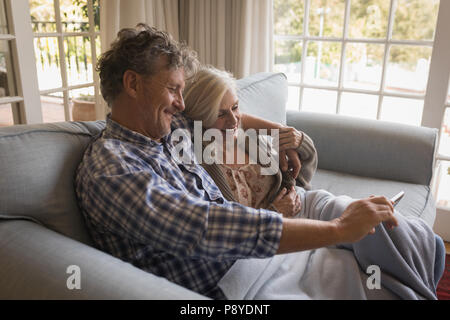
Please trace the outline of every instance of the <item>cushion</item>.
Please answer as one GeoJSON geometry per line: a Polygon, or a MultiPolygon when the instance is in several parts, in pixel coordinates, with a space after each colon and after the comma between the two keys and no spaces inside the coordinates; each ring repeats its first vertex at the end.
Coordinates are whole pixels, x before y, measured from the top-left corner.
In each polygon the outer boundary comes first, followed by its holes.
{"type": "Polygon", "coordinates": [[[289,111],[287,114],[288,124],[308,134],[314,142],[318,155],[318,167],[322,169],[388,180],[392,180],[416,184],[429,185],[433,176],[433,170],[434,156],[437,139],[437,129],[407,125],[378,120],[361,119],[348,116],[289,111]]]}
{"type": "Polygon", "coordinates": [[[0,264],[0,299],[157,299],[207,299],[207,298],[173,283],[162,277],[155,276],[119,259],[66,237],[29,221],[0,221],[0,256],[2,260],[0,264]],[[67,272],[68,266],[75,265],[80,268],[80,290],[68,290],[66,284],[73,272],[67,272]]]}
{"type": "Polygon", "coordinates": [[[287,101],[288,91],[287,81],[285,75],[281,73],[258,73],[237,81],[238,89],[239,105],[242,112],[247,113],[272,121],[284,124],[286,124],[286,110],[285,106],[287,101]]]}
{"type": "Polygon", "coordinates": [[[86,243],[90,243],[90,239],[85,227],[83,219],[77,205],[73,184],[74,174],[88,143],[94,135],[98,134],[104,126],[104,122],[81,123],[71,122],[29,125],[19,125],[0,129],[0,219],[23,218],[39,222],[49,228],[70,237],[86,243]]]}

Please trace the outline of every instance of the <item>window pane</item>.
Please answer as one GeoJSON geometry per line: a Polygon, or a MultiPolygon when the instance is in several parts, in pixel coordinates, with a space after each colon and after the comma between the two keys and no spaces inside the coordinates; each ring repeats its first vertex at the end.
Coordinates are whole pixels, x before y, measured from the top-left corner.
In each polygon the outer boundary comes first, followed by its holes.
{"type": "Polygon", "coordinates": [[[321,1],[311,1],[309,16],[309,34],[312,36],[342,37],[345,12],[345,0],[323,0],[321,1]]]}
{"type": "Polygon", "coordinates": [[[336,110],[337,92],[329,90],[309,89],[305,88],[303,94],[302,111],[309,111],[323,113],[328,113],[335,114],[336,110]]]}
{"type": "Polygon", "coordinates": [[[59,55],[58,42],[56,37],[40,37],[34,39],[34,44],[36,65],[38,77],[39,87],[40,90],[44,90],[54,88],[60,88],[62,85],[59,55]]]}
{"type": "Polygon", "coordinates": [[[392,37],[395,39],[410,40],[433,40],[439,7],[439,0],[397,0],[397,4],[395,14],[395,21],[394,21],[392,37]]]}
{"type": "Polygon", "coordinates": [[[349,93],[344,92],[341,96],[340,114],[364,118],[373,119],[377,119],[378,101],[378,96],[372,95],[363,94],[349,93]]]}
{"type": "Polygon", "coordinates": [[[91,49],[91,45],[89,37],[64,37],[64,46],[68,83],[69,85],[73,85],[89,83],[93,81],[93,75],[91,49]]]}
{"type": "Polygon", "coordinates": [[[300,89],[299,87],[289,86],[288,89],[288,98],[287,102],[286,107],[288,110],[294,110],[298,111],[299,109],[299,99],[300,89]]]}
{"type": "Polygon", "coordinates": [[[438,186],[436,199],[438,201],[436,202],[438,206],[446,207],[450,207],[450,161],[440,161],[437,170],[437,180],[438,186]]]}
{"type": "Polygon", "coordinates": [[[450,108],[446,108],[446,110],[444,116],[443,126],[441,132],[440,142],[439,153],[443,155],[448,156],[450,157],[450,108]]]}
{"type": "Polygon", "coordinates": [[[74,121],[88,121],[95,120],[95,105],[94,86],[90,87],[73,90],[69,91],[69,96],[71,101],[70,106],[71,104],[71,119],[74,121]]]}
{"type": "Polygon", "coordinates": [[[55,14],[53,0],[29,0],[30,11],[33,31],[36,32],[56,32],[55,14]]]}
{"type": "Polygon", "coordinates": [[[384,120],[401,123],[419,126],[421,125],[421,121],[424,101],[420,99],[410,99],[391,97],[384,97],[383,100],[381,114],[381,120],[384,120]]]}
{"type": "Polygon", "coordinates": [[[396,45],[391,47],[389,55],[386,78],[386,91],[393,91],[402,92],[410,94],[425,94],[426,87],[428,79],[428,75],[432,49],[430,47],[410,46],[404,46],[396,45]]]}
{"type": "Polygon", "coordinates": [[[97,59],[98,60],[102,52],[101,49],[101,43],[100,36],[96,36],[96,42],[95,40],[96,45],[95,47],[96,51],[96,55],[97,59]]]}
{"type": "Polygon", "coordinates": [[[298,35],[302,34],[303,30],[304,6],[304,1],[294,0],[274,0],[274,33],[278,35],[298,35]]]}
{"type": "Polygon", "coordinates": [[[345,58],[344,79],[344,86],[350,88],[355,88],[371,90],[379,90],[381,81],[382,67],[384,52],[384,45],[375,44],[353,43],[348,43],[345,50],[346,52],[345,58]]]}
{"type": "Polygon", "coordinates": [[[314,41],[308,43],[305,70],[305,82],[314,84],[332,86],[337,86],[339,75],[339,68],[341,52],[341,43],[333,42],[314,41]]]}
{"type": "Polygon", "coordinates": [[[80,31],[85,32],[89,31],[89,24],[88,13],[87,0],[75,0],[77,1],[69,0],[60,0],[60,8],[62,28],[63,32],[78,32],[80,31]]]}
{"type": "Polygon", "coordinates": [[[6,17],[6,11],[5,2],[6,1],[2,0],[0,2],[0,34],[8,34],[9,32],[8,25],[6,17]]]}
{"type": "MultiPolygon", "coordinates": [[[[93,0],[93,9],[94,15],[95,31],[98,32],[100,31],[100,0],[93,0]]],[[[100,52],[99,50],[98,52],[100,52]]]]}
{"type": "Polygon", "coordinates": [[[389,13],[389,7],[390,1],[364,0],[352,0],[351,5],[349,27],[349,37],[354,38],[385,38],[387,33],[387,28],[389,13]]]}
{"type": "Polygon", "coordinates": [[[10,41],[2,40],[0,42],[0,97],[11,96],[15,96],[16,94],[14,75],[12,64],[12,58],[10,50],[10,41]]]}
{"type": "Polygon", "coordinates": [[[275,59],[274,70],[278,72],[282,72],[286,74],[289,82],[294,83],[300,83],[302,45],[300,41],[276,40],[275,43],[275,59]]]}
{"type": "Polygon", "coordinates": [[[9,126],[14,124],[12,109],[12,105],[10,104],[0,104],[0,127],[9,126]]]}
{"type": "Polygon", "coordinates": [[[62,92],[58,92],[50,94],[41,95],[41,104],[42,108],[43,122],[57,122],[66,121],[65,116],[64,107],[63,96],[62,92]]]}

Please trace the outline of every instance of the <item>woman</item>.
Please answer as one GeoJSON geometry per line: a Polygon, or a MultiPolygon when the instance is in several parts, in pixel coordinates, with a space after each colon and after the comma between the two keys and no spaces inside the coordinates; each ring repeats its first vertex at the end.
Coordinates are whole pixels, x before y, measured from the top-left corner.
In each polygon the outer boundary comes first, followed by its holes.
{"type": "MultiPolygon", "coordinates": [[[[222,153],[222,159],[227,159],[227,155],[234,154],[234,160],[226,163],[216,163],[204,166],[228,200],[235,201],[245,205],[257,208],[267,208],[277,211],[285,216],[321,220],[330,220],[340,216],[345,208],[354,200],[346,196],[337,197],[323,190],[308,191],[310,181],[317,165],[317,155],[312,141],[308,136],[290,128],[280,130],[279,152],[292,148],[296,148],[302,162],[302,168],[296,182],[300,187],[282,187],[286,179],[279,170],[276,175],[262,175],[262,165],[252,162],[248,142],[240,149],[237,143],[229,144],[226,138],[231,136],[235,143],[242,133],[240,129],[242,115],[239,111],[236,83],[230,74],[211,67],[205,67],[190,81],[186,85],[184,95],[186,116],[194,120],[201,120],[205,130],[212,128],[219,130],[224,139],[215,145],[215,152],[222,153]],[[244,163],[237,163],[238,150],[245,150],[244,163]]],[[[406,218],[397,214],[399,226],[395,231],[393,225],[380,226],[372,230],[373,235],[353,244],[342,244],[337,247],[351,250],[360,267],[365,270],[368,266],[377,265],[390,277],[385,277],[383,284],[398,296],[405,299],[420,298],[436,299],[436,285],[443,273],[445,251],[442,240],[420,219],[406,218]]]]}
{"type": "MultiPolygon", "coordinates": [[[[193,120],[201,120],[204,129],[216,128],[223,134],[223,143],[215,146],[215,152],[222,153],[222,159],[227,159],[227,154],[234,154],[235,158],[232,162],[207,164],[203,163],[204,167],[213,178],[227,200],[234,201],[255,208],[270,209],[281,213],[286,217],[291,217],[299,213],[301,208],[300,196],[296,192],[294,188],[295,182],[292,171],[279,171],[274,175],[266,175],[261,172],[262,166],[255,162],[259,161],[249,154],[248,149],[251,143],[259,143],[260,147],[267,148],[267,140],[253,141],[245,139],[245,146],[241,146],[237,143],[238,135],[243,135],[243,131],[248,128],[241,128],[241,117],[246,116],[240,113],[237,98],[237,91],[234,79],[225,72],[212,68],[205,68],[199,72],[193,80],[187,83],[184,93],[185,105],[186,105],[185,114],[193,120]],[[245,161],[239,164],[236,158],[241,150],[245,156],[245,161]],[[226,144],[227,131],[234,141],[231,147],[226,144]]],[[[290,148],[295,148],[301,160],[301,168],[296,183],[306,189],[310,189],[310,182],[317,166],[317,154],[312,140],[306,135],[292,128],[287,127],[279,131],[279,150],[281,155],[290,148]]],[[[279,128],[278,124],[267,122],[265,128],[279,128]]]]}

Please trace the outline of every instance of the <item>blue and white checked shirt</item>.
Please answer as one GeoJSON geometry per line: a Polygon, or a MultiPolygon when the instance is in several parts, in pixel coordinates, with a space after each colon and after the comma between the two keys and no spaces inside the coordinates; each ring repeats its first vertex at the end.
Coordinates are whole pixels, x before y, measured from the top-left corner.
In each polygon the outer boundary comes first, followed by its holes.
{"type": "MultiPolygon", "coordinates": [[[[105,130],[87,148],[76,175],[76,193],[90,233],[97,246],[102,250],[147,271],[166,278],[171,281],[212,298],[225,299],[217,284],[237,259],[254,257],[261,258],[273,256],[278,249],[282,226],[282,220],[279,214],[261,209],[253,209],[226,200],[205,170],[198,164],[180,164],[175,162],[171,155],[172,146],[169,134],[158,143],[145,136],[130,130],[113,121],[108,115],[105,130]]],[[[174,118],[171,128],[186,128],[192,131],[192,123],[179,113],[174,118]]]]}

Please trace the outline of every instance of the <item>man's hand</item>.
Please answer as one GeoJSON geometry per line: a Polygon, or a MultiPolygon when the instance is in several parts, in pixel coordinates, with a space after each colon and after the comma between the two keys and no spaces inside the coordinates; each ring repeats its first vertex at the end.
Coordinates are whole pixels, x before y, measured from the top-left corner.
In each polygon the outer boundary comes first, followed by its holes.
{"type": "Polygon", "coordinates": [[[375,233],[375,227],[384,222],[391,227],[398,226],[398,222],[394,215],[394,209],[390,200],[383,196],[376,197],[372,196],[371,197],[355,201],[350,204],[339,218],[333,220],[337,227],[339,237],[341,243],[356,242],[365,237],[366,235],[375,233]]]}

